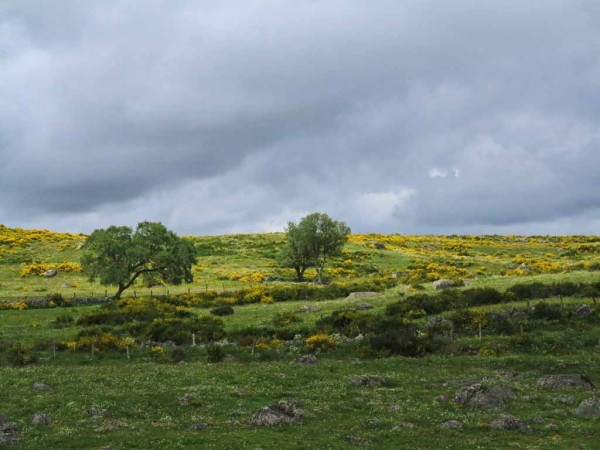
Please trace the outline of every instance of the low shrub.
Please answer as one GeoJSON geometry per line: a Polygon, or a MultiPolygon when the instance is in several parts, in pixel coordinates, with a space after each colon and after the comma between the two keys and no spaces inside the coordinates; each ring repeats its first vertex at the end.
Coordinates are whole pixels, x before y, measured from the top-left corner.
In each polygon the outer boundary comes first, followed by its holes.
{"type": "Polygon", "coordinates": [[[234,314],[234,310],[232,306],[228,305],[224,305],[219,307],[215,308],[210,311],[211,314],[217,316],[223,316],[230,315],[234,314]]]}
{"type": "Polygon", "coordinates": [[[307,338],[305,341],[306,346],[309,351],[324,350],[332,349],[337,347],[337,343],[330,335],[324,334],[317,334],[307,338]]]}

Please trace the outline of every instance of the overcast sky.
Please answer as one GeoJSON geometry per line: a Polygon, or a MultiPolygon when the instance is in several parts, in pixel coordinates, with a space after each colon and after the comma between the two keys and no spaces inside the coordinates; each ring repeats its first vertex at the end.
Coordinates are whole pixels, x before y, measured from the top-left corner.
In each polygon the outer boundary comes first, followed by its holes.
{"type": "Polygon", "coordinates": [[[600,2],[596,0],[277,0],[202,1],[194,0],[30,0],[0,1],[0,224],[86,232],[112,224],[133,225],[142,220],[160,221],[181,234],[215,234],[282,230],[287,222],[319,210],[347,223],[356,232],[441,233],[599,234],[600,230],[600,2]]]}

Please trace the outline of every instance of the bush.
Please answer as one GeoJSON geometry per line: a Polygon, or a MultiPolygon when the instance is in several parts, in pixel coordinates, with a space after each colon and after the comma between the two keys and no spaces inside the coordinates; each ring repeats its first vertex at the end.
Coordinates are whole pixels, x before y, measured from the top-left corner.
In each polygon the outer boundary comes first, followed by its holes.
{"type": "Polygon", "coordinates": [[[225,352],[222,346],[218,345],[211,344],[206,346],[207,356],[207,362],[212,363],[222,362],[225,356],[225,352]]]}
{"type": "Polygon", "coordinates": [[[557,304],[551,304],[544,302],[539,302],[532,308],[531,315],[533,318],[538,319],[550,321],[555,320],[561,320],[563,317],[563,313],[561,305],[557,304]]]}
{"type": "Polygon", "coordinates": [[[368,345],[375,355],[380,356],[398,355],[414,357],[423,355],[431,351],[431,346],[430,337],[425,334],[421,335],[415,325],[409,324],[397,329],[389,330],[375,335],[369,338],[368,345]]]}
{"type": "Polygon", "coordinates": [[[461,295],[464,302],[464,306],[475,306],[482,305],[499,304],[505,301],[503,294],[495,289],[491,288],[470,288],[472,289],[467,289],[461,292],[461,295]]]}
{"type": "Polygon", "coordinates": [[[36,363],[38,360],[37,354],[30,348],[18,343],[12,343],[5,351],[5,358],[8,364],[17,367],[24,367],[24,366],[36,363]]]}
{"type": "Polygon", "coordinates": [[[330,336],[326,334],[318,334],[311,336],[304,341],[309,351],[324,350],[336,348],[337,344],[335,340],[330,336]]]}
{"type": "Polygon", "coordinates": [[[355,336],[359,334],[364,333],[373,328],[373,324],[374,316],[354,310],[338,310],[340,311],[335,311],[330,315],[322,318],[316,322],[317,328],[322,331],[328,333],[336,332],[341,333],[347,336],[355,336]]]}
{"type": "Polygon", "coordinates": [[[206,343],[221,339],[224,335],[224,325],[222,319],[207,316],[196,318],[176,318],[156,319],[147,326],[144,333],[147,338],[154,341],[163,342],[171,341],[179,345],[192,343],[192,334],[195,335],[196,342],[202,343],[206,343]]]}
{"type": "Polygon", "coordinates": [[[230,315],[234,314],[234,310],[232,306],[228,305],[224,305],[219,307],[215,308],[210,311],[211,314],[217,316],[223,316],[230,315]]]}
{"type": "Polygon", "coordinates": [[[57,316],[52,323],[52,326],[57,329],[69,327],[74,325],[75,321],[75,320],[71,315],[63,314],[64,315],[57,316]]]}
{"type": "Polygon", "coordinates": [[[188,354],[183,348],[179,347],[175,347],[170,351],[169,356],[172,363],[176,363],[183,362],[188,360],[188,354]]]}
{"type": "Polygon", "coordinates": [[[285,328],[290,326],[301,321],[300,317],[296,314],[292,312],[278,312],[272,320],[273,325],[279,328],[285,328]]]}

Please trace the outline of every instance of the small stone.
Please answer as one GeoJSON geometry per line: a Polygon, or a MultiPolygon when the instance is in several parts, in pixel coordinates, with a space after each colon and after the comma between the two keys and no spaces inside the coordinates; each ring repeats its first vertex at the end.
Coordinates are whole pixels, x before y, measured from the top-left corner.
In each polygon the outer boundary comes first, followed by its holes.
{"type": "Polygon", "coordinates": [[[461,388],[454,396],[453,401],[463,406],[476,407],[487,409],[501,408],[507,403],[515,399],[515,393],[510,387],[503,385],[499,385],[489,388],[479,383],[474,383],[461,388]]]}
{"type": "Polygon", "coordinates": [[[57,270],[53,269],[48,269],[50,270],[46,270],[43,274],[44,277],[53,277],[57,275],[57,270]]]}
{"type": "Polygon", "coordinates": [[[574,313],[581,316],[588,316],[592,314],[593,312],[592,308],[588,305],[586,304],[582,304],[575,309],[574,313]]]}
{"type": "Polygon", "coordinates": [[[242,397],[246,395],[246,392],[242,389],[240,388],[238,388],[233,391],[232,395],[238,397],[242,397]]]}
{"type": "Polygon", "coordinates": [[[566,405],[572,405],[575,401],[573,397],[572,396],[562,395],[564,396],[560,396],[552,397],[550,400],[555,403],[560,403],[566,405]]]}
{"type": "Polygon", "coordinates": [[[280,401],[280,402],[260,409],[251,417],[251,425],[269,427],[276,426],[282,424],[295,424],[301,422],[304,414],[302,410],[300,409],[293,403],[285,401],[280,401]]]}
{"type": "Polygon", "coordinates": [[[73,287],[73,283],[69,282],[65,282],[61,284],[61,288],[71,288],[73,287]]]}
{"type": "Polygon", "coordinates": [[[580,417],[591,419],[595,419],[600,418],[600,398],[588,398],[580,403],[580,404],[575,411],[575,414],[580,417]]]}
{"type": "Polygon", "coordinates": [[[531,433],[531,428],[526,422],[511,415],[507,414],[501,414],[489,424],[491,428],[507,430],[512,430],[527,434],[531,433]]]}
{"type": "Polygon", "coordinates": [[[549,423],[544,426],[544,429],[551,431],[556,431],[560,428],[554,423],[549,423]]]}
{"type": "Polygon", "coordinates": [[[536,416],[535,418],[534,416],[533,422],[537,424],[543,424],[545,423],[545,419],[544,418],[540,416],[536,416]]]}
{"type": "Polygon", "coordinates": [[[450,288],[454,286],[454,281],[447,279],[441,279],[434,282],[433,283],[433,288],[437,290],[450,288]]]}
{"type": "Polygon", "coordinates": [[[318,359],[315,355],[311,354],[305,354],[307,355],[303,355],[298,358],[294,361],[298,364],[309,365],[314,365],[318,364],[318,359]]]}
{"type": "Polygon", "coordinates": [[[368,443],[369,441],[363,438],[355,436],[349,435],[347,435],[342,439],[346,442],[351,443],[349,444],[363,445],[368,443]]]}
{"type": "Polygon", "coordinates": [[[368,291],[364,292],[353,292],[349,294],[347,298],[348,300],[353,299],[378,296],[377,295],[379,294],[377,292],[368,291]]]}
{"type": "Polygon", "coordinates": [[[186,394],[185,394],[178,399],[178,402],[182,405],[190,405],[196,398],[196,396],[192,394],[188,393],[186,394]]]}
{"type": "Polygon", "coordinates": [[[351,384],[359,386],[384,386],[389,384],[389,381],[384,377],[376,375],[360,375],[351,378],[350,383],[351,384]]]}
{"type": "Polygon", "coordinates": [[[370,303],[363,302],[363,303],[358,304],[355,308],[355,310],[368,310],[374,308],[374,306],[370,303]]]}
{"type": "Polygon", "coordinates": [[[86,411],[86,415],[93,417],[105,417],[109,415],[108,410],[103,408],[91,408],[86,411]]]}
{"type": "Polygon", "coordinates": [[[33,425],[42,426],[47,426],[51,425],[52,421],[52,418],[50,414],[42,412],[36,412],[33,417],[32,422],[33,425]]]}
{"type": "Polygon", "coordinates": [[[462,423],[456,420],[450,420],[443,423],[442,422],[442,427],[448,429],[456,430],[462,428],[462,423]]]}
{"type": "Polygon", "coordinates": [[[544,389],[558,389],[587,390],[592,390],[594,386],[591,381],[586,375],[578,374],[555,374],[553,375],[548,375],[540,378],[537,383],[537,386],[544,389]]]}
{"type": "Polygon", "coordinates": [[[299,308],[299,312],[302,313],[309,313],[318,312],[322,309],[320,307],[312,305],[307,305],[299,308]]]}
{"type": "Polygon", "coordinates": [[[208,423],[201,422],[197,422],[197,423],[192,424],[189,429],[192,431],[202,431],[207,429],[211,427],[212,425],[208,423]]]}
{"type": "Polygon", "coordinates": [[[435,400],[438,402],[443,403],[441,402],[446,402],[448,399],[447,395],[441,394],[437,396],[436,395],[435,400]]]}
{"type": "Polygon", "coordinates": [[[44,383],[36,383],[33,385],[33,389],[40,391],[46,391],[52,389],[52,386],[48,384],[44,383]]]}
{"type": "Polygon", "coordinates": [[[401,410],[401,409],[400,405],[392,405],[387,408],[387,410],[390,412],[397,412],[401,410]]]}
{"type": "Polygon", "coordinates": [[[226,354],[223,358],[222,362],[232,362],[236,360],[235,356],[231,354],[226,354]]]}

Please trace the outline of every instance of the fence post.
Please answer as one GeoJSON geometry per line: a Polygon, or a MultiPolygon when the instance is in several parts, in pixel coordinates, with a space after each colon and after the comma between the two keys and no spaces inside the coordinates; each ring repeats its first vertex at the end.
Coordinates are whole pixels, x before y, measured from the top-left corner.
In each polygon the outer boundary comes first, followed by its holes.
{"type": "Polygon", "coordinates": [[[195,335],[196,334],[192,333],[192,346],[196,346],[195,335]]]}

